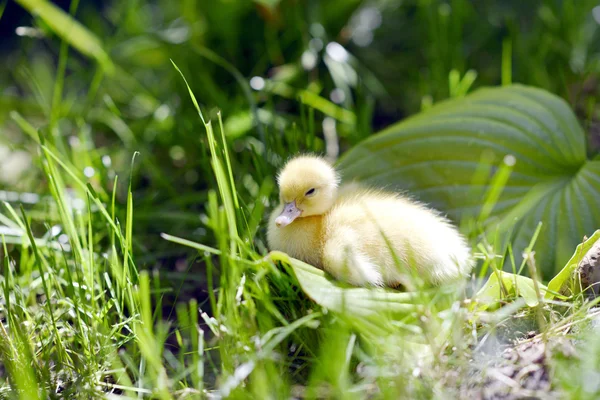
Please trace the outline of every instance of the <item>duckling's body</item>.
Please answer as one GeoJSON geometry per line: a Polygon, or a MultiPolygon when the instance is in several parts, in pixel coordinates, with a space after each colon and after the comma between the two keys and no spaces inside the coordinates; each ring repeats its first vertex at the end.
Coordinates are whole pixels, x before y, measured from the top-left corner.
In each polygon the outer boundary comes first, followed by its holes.
{"type": "Polygon", "coordinates": [[[447,220],[425,206],[393,193],[364,189],[354,184],[337,188],[337,175],[331,166],[319,158],[303,156],[289,161],[279,178],[279,183],[282,194],[282,204],[273,212],[269,221],[268,240],[270,249],[284,251],[293,257],[322,268],[337,278],[355,285],[395,286],[405,281],[407,275],[415,273],[428,283],[437,284],[455,280],[468,274],[472,267],[470,252],[464,240],[457,231],[447,220]],[[314,189],[316,193],[308,197],[304,195],[314,189]],[[297,213],[290,221],[288,216],[297,213]],[[332,172],[336,180],[331,181],[332,172]],[[295,190],[286,190],[293,186],[295,190]]]}

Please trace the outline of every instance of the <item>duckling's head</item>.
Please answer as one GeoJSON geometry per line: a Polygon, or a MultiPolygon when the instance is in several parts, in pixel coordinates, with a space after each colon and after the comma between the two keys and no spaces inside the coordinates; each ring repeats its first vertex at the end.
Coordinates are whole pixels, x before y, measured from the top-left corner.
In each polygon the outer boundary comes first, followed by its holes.
{"type": "Polygon", "coordinates": [[[320,157],[302,155],[288,161],[277,177],[280,193],[280,199],[284,207],[280,215],[276,218],[275,222],[278,227],[287,226],[297,218],[320,215],[328,211],[336,200],[337,188],[340,181],[338,174],[330,164],[320,157]]]}

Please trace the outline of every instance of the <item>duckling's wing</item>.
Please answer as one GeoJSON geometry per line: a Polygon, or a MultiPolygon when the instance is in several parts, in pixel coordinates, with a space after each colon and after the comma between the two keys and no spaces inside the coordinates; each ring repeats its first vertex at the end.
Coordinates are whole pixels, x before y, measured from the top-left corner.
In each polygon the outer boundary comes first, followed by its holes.
{"type": "Polygon", "coordinates": [[[348,227],[339,227],[331,232],[324,245],[323,252],[323,265],[324,269],[338,279],[357,286],[384,286],[383,278],[376,264],[370,260],[368,256],[360,251],[357,247],[359,240],[359,236],[356,231],[348,227]]]}

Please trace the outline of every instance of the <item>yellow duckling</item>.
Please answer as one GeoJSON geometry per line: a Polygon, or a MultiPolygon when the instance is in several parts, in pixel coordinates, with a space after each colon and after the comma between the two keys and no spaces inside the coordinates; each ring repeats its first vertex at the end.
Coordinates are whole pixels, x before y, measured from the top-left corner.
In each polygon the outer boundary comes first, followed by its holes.
{"type": "Polygon", "coordinates": [[[406,281],[406,276],[414,272],[427,283],[438,284],[455,280],[465,276],[472,270],[473,263],[468,246],[463,238],[447,219],[423,205],[396,194],[362,188],[355,184],[339,187],[340,177],[333,167],[320,157],[303,155],[292,159],[284,167],[278,177],[281,203],[270,216],[267,235],[270,250],[278,250],[325,270],[338,279],[359,286],[373,285],[394,287],[406,281]]]}

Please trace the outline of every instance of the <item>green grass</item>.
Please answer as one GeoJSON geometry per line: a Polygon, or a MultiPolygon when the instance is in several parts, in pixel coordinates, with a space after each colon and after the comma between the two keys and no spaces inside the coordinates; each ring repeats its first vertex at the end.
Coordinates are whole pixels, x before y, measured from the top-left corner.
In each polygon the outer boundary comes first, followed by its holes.
{"type": "MultiPolygon", "coordinates": [[[[17,1],[36,16],[31,22],[46,38],[21,37],[1,71],[0,146],[32,156],[30,165],[14,172],[18,179],[0,179],[1,274],[0,287],[0,397],[12,399],[79,398],[277,398],[300,397],[367,398],[457,398],[475,381],[472,361],[495,337],[500,341],[534,330],[544,341],[566,336],[582,339],[576,357],[550,356],[554,388],[571,398],[593,398],[600,390],[582,383],[587,372],[597,373],[598,343],[588,325],[594,315],[582,296],[543,298],[544,287],[530,286],[531,291],[500,285],[501,305],[470,302],[485,278],[508,265],[514,272],[536,276],[535,258],[527,257],[519,265],[504,237],[484,228],[513,168],[509,161],[496,170],[489,191],[472,193],[485,199],[479,217],[460,222],[479,260],[478,270],[465,286],[439,291],[418,290],[416,295],[338,287],[309,267],[277,254],[268,258],[264,231],[265,217],[277,200],[275,173],[287,157],[299,151],[326,152],[325,124],[333,125],[342,152],[369,136],[373,131],[449,97],[461,97],[480,86],[520,82],[543,87],[567,99],[587,128],[598,119],[598,90],[587,86],[598,77],[598,30],[591,15],[594,1],[537,1],[525,11],[515,2],[494,2],[478,7],[465,0],[377,4],[384,19],[370,46],[362,47],[346,37],[343,28],[366,2],[339,0],[327,2],[224,2],[218,6],[158,1],[155,9],[144,3],[112,2],[100,12],[75,0],[67,13],[41,0],[17,1]],[[318,43],[341,42],[350,53],[340,62],[318,48],[318,43]],[[301,59],[306,50],[320,57],[315,69],[304,71],[301,59]],[[250,89],[253,76],[265,78],[263,90],[250,89]],[[329,97],[334,88],[346,94],[338,104],[329,97]],[[318,287],[335,288],[330,297],[320,298],[318,287]],[[382,304],[392,298],[394,307],[382,304]]],[[[491,162],[482,159],[481,171],[473,171],[473,183],[489,180],[491,162]]],[[[530,256],[538,234],[533,233],[526,253],[530,256]]]]}

